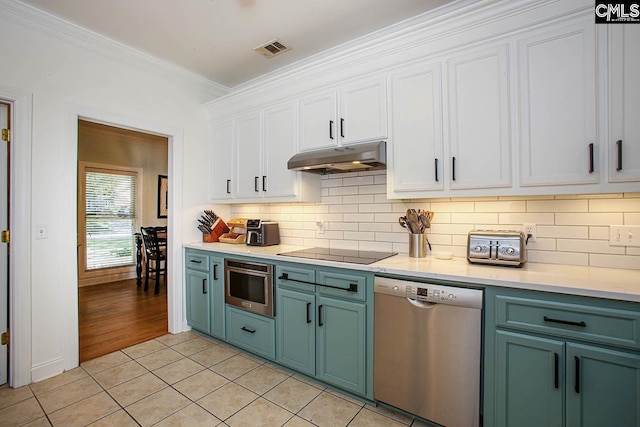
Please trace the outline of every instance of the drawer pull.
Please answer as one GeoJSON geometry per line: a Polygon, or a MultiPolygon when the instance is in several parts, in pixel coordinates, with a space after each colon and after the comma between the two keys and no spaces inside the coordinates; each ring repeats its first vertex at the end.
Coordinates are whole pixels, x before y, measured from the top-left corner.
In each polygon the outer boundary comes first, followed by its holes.
{"type": "Polygon", "coordinates": [[[575,365],[574,376],[574,390],[576,393],[580,393],[580,359],[578,356],[574,356],[575,365]]]}
{"type": "Polygon", "coordinates": [[[307,303],[306,308],[306,322],[307,324],[312,322],[312,321],[310,317],[310,311],[311,303],[307,303]]]}
{"type": "Polygon", "coordinates": [[[190,262],[193,263],[201,264],[203,262],[200,260],[191,259],[190,262]]]}
{"type": "Polygon", "coordinates": [[[554,385],[555,389],[559,389],[559,357],[558,353],[554,353],[554,385]]]}
{"type": "Polygon", "coordinates": [[[284,273],[277,279],[283,280],[306,284],[314,285],[315,286],[319,286],[351,292],[357,292],[358,288],[357,284],[350,283],[348,288],[339,287],[330,285],[311,282],[302,280],[292,279],[288,277],[288,273],[284,273]]]}
{"type": "Polygon", "coordinates": [[[544,316],[543,319],[546,322],[562,324],[581,327],[586,327],[586,323],[584,321],[580,321],[578,322],[559,319],[549,318],[551,317],[544,316]]]}
{"type": "Polygon", "coordinates": [[[242,330],[249,333],[253,334],[257,331],[255,330],[253,330],[243,326],[241,329],[242,330]]]}

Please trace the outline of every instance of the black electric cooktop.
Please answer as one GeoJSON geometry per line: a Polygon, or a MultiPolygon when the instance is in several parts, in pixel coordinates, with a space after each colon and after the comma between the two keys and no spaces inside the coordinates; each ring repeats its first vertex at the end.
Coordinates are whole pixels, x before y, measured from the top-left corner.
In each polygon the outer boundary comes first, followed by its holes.
{"type": "Polygon", "coordinates": [[[333,261],[360,264],[370,264],[395,255],[398,253],[396,252],[382,252],[358,250],[336,249],[314,247],[306,249],[288,252],[280,253],[277,255],[287,256],[310,259],[333,261]]]}

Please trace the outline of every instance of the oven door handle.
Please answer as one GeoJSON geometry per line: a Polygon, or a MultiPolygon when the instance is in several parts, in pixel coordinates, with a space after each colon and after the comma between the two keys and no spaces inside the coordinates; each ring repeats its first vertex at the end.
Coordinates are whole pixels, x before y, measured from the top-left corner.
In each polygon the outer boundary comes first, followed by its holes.
{"type": "Polygon", "coordinates": [[[350,283],[348,288],[341,287],[324,284],[295,279],[288,278],[288,273],[283,273],[277,280],[283,280],[312,285],[317,286],[325,287],[335,289],[351,292],[358,292],[358,285],[356,284],[350,283]]]}

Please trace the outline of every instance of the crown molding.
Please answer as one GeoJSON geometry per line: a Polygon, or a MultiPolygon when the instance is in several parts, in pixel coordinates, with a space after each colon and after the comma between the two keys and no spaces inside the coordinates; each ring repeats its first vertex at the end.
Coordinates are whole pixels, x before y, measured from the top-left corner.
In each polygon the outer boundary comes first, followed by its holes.
{"type": "Polygon", "coordinates": [[[0,0],[0,17],[9,21],[84,49],[114,60],[127,63],[137,68],[147,69],[157,75],[161,75],[169,80],[174,80],[178,79],[197,88],[198,92],[202,94],[203,102],[223,96],[231,92],[230,88],[161,59],[130,47],[36,8],[16,0],[0,0]]]}
{"type": "Polygon", "coordinates": [[[266,93],[280,93],[280,100],[292,96],[297,88],[312,91],[342,82],[366,74],[373,74],[399,65],[396,61],[408,62],[450,53],[456,49],[498,38],[518,30],[512,27],[500,26],[511,18],[528,15],[529,26],[544,23],[548,16],[567,15],[584,12],[588,0],[577,0],[570,2],[563,0],[460,0],[425,13],[284,67],[232,88],[229,94],[206,104],[209,110],[232,99],[234,103],[251,104],[251,100],[266,93]],[[451,39],[462,36],[468,39],[468,35],[490,27],[492,32],[483,32],[476,41],[452,48],[451,39]],[[536,13],[544,8],[554,9],[549,13],[536,13]]]}

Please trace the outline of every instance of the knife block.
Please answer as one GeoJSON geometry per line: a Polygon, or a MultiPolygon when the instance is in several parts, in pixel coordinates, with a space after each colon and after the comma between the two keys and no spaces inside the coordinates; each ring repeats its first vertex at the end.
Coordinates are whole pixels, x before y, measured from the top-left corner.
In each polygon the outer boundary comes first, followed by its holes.
{"type": "Polygon", "coordinates": [[[218,242],[221,235],[230,231],[230,230],[226,223],[222,219],[218,218],[215,222],[212,227],[212,233],[203,233],[203,242],[207,243],[212,242],[218,242]]]}

